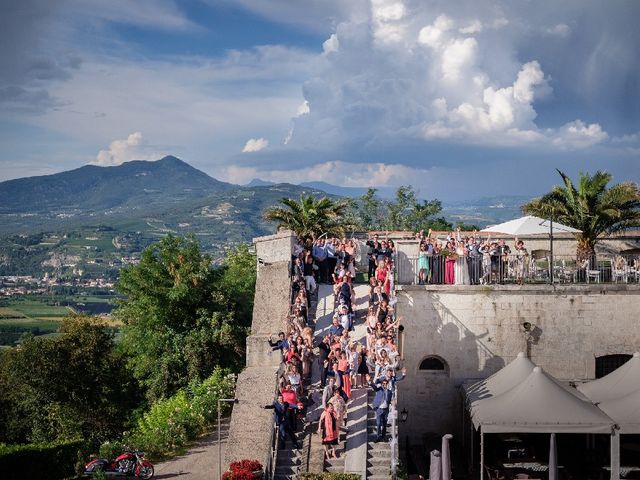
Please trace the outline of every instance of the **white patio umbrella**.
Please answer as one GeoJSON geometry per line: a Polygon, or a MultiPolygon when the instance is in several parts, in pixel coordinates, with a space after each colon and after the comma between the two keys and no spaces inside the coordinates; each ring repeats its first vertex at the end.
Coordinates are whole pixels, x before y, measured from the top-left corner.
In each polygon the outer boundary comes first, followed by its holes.
{"type": "Polygon", "coordinates": [[[449,442],[454,436],[450,434],[445,434],[442,438],[442,444],[441,448],[442,452],[441,458],[442,464],[442,480],[451,480],[451,465],[450,446],[449,442]]]}
{"type": "Polygon", "coordinates": [[[430,452],[430,463],[429,480],[441,480],[442,469],[441,456],[439,450],[434,450],[430,452]]]}
{"type": "Polygon", "coordinates": [[[550,437],[550,445],[549,460],[548,465],[549,471],[548,480],[558,480],[558,472],[557,451],[556,434],[551,432],[550,437]]]}
{"type": "Polygon", "coordinates": [[[550,279],[553,283],[553,232],[574,233],[581,233],[581,230],[555,222],[534,216],[529,215],[523,217],[485,228],[480,232],[493,233],[497,233],[517,236],[518,235],[525,235],[548,234],[550,241],[550,279]]]}

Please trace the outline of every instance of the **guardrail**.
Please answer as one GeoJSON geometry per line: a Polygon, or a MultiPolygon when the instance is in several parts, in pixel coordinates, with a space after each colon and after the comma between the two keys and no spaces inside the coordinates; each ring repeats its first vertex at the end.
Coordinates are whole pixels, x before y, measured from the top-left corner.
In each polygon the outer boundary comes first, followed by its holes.
{"type": "Polygon", "coordinates": [[[462,284],[481,285],[511,283],[550,283],[552,268],[554,283],[640,283],[640,255],[602,255],[580,262],[574,256],[554,256],[552,265],[548,257],[537,257],[511,254],[502,256],[474,256],[458,257],[454,255],[445,255],[405,256],[397,260],[398,284],[402,285],[421,284],[462,284]]]}
{"type": "Polygon", "coordinates": [[[389,416],[391,420],[391,440],[390,444],[391,452],[391,478],[395,480],[396,479],[397,469],[399,461],[399,451],[397,415],[397,386],[394,385],[394,393],[389,416]]]}
{"type": "MultiPolygon", "coordinates": [[[[271,450],[268,462],[264,469],[265,474],[265,478],[273,480],[275,473],[277,463],[277,459],[279,450],[279,428],[276,422],[274,420],[270,440],[271,450]]],[[[277,398],[278,392],[278,385],[279,369],[275,375],[275,392],[274,397],[277,398]]]]}

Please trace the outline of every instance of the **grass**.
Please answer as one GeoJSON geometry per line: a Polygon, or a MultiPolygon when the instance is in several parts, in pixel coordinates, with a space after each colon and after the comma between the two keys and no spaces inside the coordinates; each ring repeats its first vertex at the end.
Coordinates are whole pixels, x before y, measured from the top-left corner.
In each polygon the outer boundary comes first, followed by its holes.
{"type": "Polygon", "coordinates": [[[54,320],[32,319],[22,318],[24,319],[10,319],[4,320],[0,319],[0,330],[14,327],[26,330],[30,330],[38,327],[41,331],[46,331],[53,332],[57,331],[60,325],[60,321],[54,320]]]}
{"type": "Polygon", "coordinates": [[[11,308],[21,313],[25,316],[30,318],[53,317],[57,317],[61,318],[69,314],[70,310],[66,307],[62,306],[58,306],[48,305],[45,303],[32,300],[26,300],[22,301],[18,301],[10,305],[11,308]]]}

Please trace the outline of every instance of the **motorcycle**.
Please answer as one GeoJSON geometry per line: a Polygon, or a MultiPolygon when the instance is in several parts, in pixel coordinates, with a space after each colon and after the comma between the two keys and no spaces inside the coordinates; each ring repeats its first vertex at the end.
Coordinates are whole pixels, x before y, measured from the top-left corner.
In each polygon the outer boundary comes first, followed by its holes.
{"type": "Polygon", "coordinates": [[[154,474],[154,467],[152,463],[145,459],[145,453],[138,451],[131,451],[127,450],[111,462],[104,458],[95,458],[91,460],[85,465],[83,476],[88,477],[100,471],[109,476],[134,476],[144,480],[148,480],[152,478],[154,474]]]}

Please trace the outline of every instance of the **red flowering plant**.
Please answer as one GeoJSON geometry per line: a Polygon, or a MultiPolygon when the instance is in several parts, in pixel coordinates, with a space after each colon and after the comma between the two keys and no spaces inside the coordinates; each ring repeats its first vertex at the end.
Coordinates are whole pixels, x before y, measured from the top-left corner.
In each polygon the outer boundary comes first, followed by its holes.
{"type": "Polygon", "coordinates": [[[253,460],[245,459],[231,463],[228,471],[224,472],[221,480],[253,480],[257,477],[261,477],[262,466],[259,461],[253,460]],[[261,474],[256,475],[257,471],[261,474]]]}

